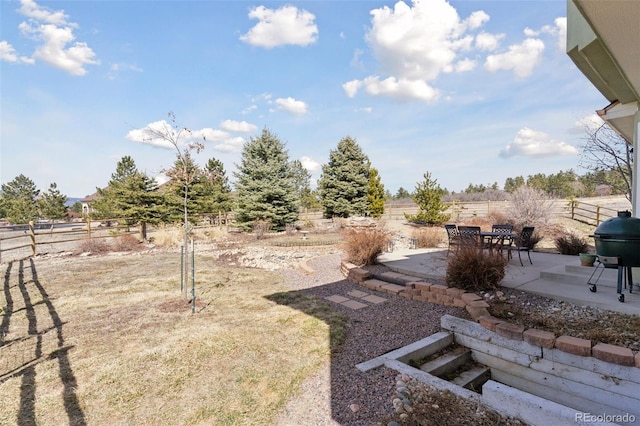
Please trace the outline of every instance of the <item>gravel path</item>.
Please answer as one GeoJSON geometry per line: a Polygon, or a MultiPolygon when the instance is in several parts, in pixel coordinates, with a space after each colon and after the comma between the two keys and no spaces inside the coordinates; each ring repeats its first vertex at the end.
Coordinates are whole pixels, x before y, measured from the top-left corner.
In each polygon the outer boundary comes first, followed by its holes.
{"type": "Polygon", "coordinates": [[[348,282],[340,272],[340,255],[332,254],[313,259],[307,263],[316,273],[312,275],[305,275],[293,270],[282,270],[286,283],[292,289],[322,298],[337,295],[347,296],[351,290],[359,290],[385,298],[385,302],[356,310],[331,302],[332,306],[347,317],[347,338],[340,350],[334,353],[329,363],[320,371],[304,383],[300,394],[286,405],[277,423],[284,425],[365,425],[386,424],[385,419],[393,413],[392,398],[394,394],[396,372],[383,367],[366,373],[361,372],[355,368],[356,364],[416,341],[441,330],[440,318],[444,313],[469,319],[467,312],[462,309],[414,301],[370,290],[348,282]]]}

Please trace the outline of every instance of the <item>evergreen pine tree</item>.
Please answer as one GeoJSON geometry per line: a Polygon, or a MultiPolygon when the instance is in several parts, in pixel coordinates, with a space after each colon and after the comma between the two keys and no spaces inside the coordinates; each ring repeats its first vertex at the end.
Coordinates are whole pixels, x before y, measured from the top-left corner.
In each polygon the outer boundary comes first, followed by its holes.
{"type": "MultiPolygon", "coordinates": [[[[185,151],[182,156],[177,156],[173,166],[164,173],[171,179],[167,184],[165,192],[167,196],[167,202],[170,207],[172,221],[177,221],[184,212],[185,194],[188,212],[195,214],[212,213],[209,209],[211,203],[207,203],[207,189],[205,186],[205,178],[203,170],[196,164],[191,155],[191,151],[185,151]]],[[[188,221],[192,222],[197,219],[191,216],[188,221]]]]}
{"type": "Polygon", "coordinates": [[[48,191],[42,194],[40,199],[38,199],[38,205],[41,217],[45,219],[54,220],[63,218],[66,212],[66,207],[67,197],[60,193],[55,182],[50,184],[48,191]]]}
{"type": "Polygon", "coordinates": [[[228,212],[232,210],[231,189],[226,174],[223,163],[215,158],[210,158],[204,168],[204,173],[206,192],[206,196],[208,204],[208,213],[228,212]]]}
{"type": "Polygon", "coordinates": [[[431,178],[430,172],[424,172],[424,181],[417,183],[413,197],[419,208],[417,215],[409,215],[405,213],[405,217],[411,222],[423,224],[437,225],[445,222],[451,217],[443,212],[450,206],[442,200],[444,192],[437,183],[437,180],[431,178]]]}
{"type": "Polygon", "coordinates": [[[310,185],[311,179],[311,175],[307,169],[305,168],[300,160],[295,160],[290,163],[290,167],[292,168],[295,189],[300,203],[300,208],[311,208],[314,204],[314,196],[310,185]]]}
{"type": "Polygon", "coordinates": [[[369,178],[367,192],[368,208],[368,212],[370,216],[378,218],[384,215],[386,194],[384,186],[381,182],[381,178],[377,169],[370,166],[369,173],[369,178]]]}
{"type": "Polygon", "coordinates": [[[0,203],[8,221],[20,224],[25,224],[38,218],[37,198],[40,192],[36,187],[34,182],[30,179],[22,174],[21,174],[9,182],[1,185],[2,193],[0,196],[0,203]]]}
{"type": "Polygon", "coordinates": [[[103,217],[108,213],[111,217],[124,219],[129,224],[141,224],[142,239],[146,239],[146,224],[151,223],[157,223],[166,217],[163,196],[157,191],[158,186],[154,179],[137,170],[135,163],[131,157],[125,156],[120,161],[106,189],[98,189],[98,193],[102,198],[96,201],[94,208],[98,209],[103,217]]]}
{"type": "Polygon", "coordinates": [[[335,217],[347,217],[355,215],[364,215],[368,210],[368,203],[367,194],[369,178],[369,160],[354,139],[345,136],[338,144],[337,149],[330,152],[329,163],[322,166],[322,173],[318,185],[321,201],[324,211],[324,217],[328,218],[335,217]]]}
{"type": "Polygon", "coordinates": [[[265,128],[260,137],[251,138],[244,146],[241,155],[241,162],[234,174],[236,178],[237,200],[236,220],[244,227],[251,227],[256,220],[262,220],[270,222],[273,230],[284,230],[286,225],[295,222],[298,217],[298,201],[293,179],[292,169],[289,165],[288,154],[283,143],[265,128]]]}

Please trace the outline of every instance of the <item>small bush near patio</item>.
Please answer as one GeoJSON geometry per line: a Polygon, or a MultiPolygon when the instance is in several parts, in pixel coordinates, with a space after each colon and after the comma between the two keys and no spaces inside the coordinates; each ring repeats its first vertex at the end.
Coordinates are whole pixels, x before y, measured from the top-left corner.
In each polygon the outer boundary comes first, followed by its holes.
{"type": "Polygon", "coordinates": [[[418,243],[418,248],[430,248],[437,247],[443,242],[444,238],[444,234],[442,228],[438,227],[427,227],[412,231],[411,236],[412,238],[416,238],[418,243]]]}
{"type": "Polygon", "coordinates": [[[446,283],[450,286],[472,291],[484,291],[493,290],[499,287],[501,282],[505,275],[505,268],[508,262],[503,255],[497,252],[484,252],[476,248],[463,246],[455,253],[450,257],[447,268],[446,283]]]}
{"type": "Polygon", "coordinates": [[[577,255],[584,252],[588,252],[589,246],[587,240],[573,233],[567,233],[556,238],[555,243],[556,248],[560,254],[567,255],[577,255]]]}
{"type": "Polygon", "coordinates": [[[370,265],[375,264],[378,256],[386,250],[390,239],[389,233],[385,229],[372,228],[360,230],[348,228],[342,231],[343,239],[343,248],[346,254],[347,260],[357,265],[370,265]]]}
{"type": "Polygon", "coordinates": [[[529,243],[529,247],[532,251],[535,248],[538,243],[543,240],[543,236],[541,235],[536,231],[535,230],[531,237],[529,243]]]}

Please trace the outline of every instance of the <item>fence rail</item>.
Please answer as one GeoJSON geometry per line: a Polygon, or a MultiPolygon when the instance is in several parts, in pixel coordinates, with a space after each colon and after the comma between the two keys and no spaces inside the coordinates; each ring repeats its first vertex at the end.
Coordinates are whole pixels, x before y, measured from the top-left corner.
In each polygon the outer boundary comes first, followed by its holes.
{"type": "Polygon", "coordinates": [[[618,210],[604,206],[587,203],[586,202],[574,200],[570,202],[570,215],[571,219],[592,225],[598,226],[603,221],[609,218],[618,216],[617,215],[618,210]]]}
{"type": "Polygon", "coordinates": [[[12,258],[21,258],[35,255],[41,252],[43,248],[61,247],[64,243],[77,243],[87,239],[110,238],[117,237],[127,234],[134,234],[139,232],[139,228],[135,226],[120,225],[106,226],[99,222],[87,220],[86,222],[58,223],[44,225],[40,223],[36,224],[32,222],[26,225],[12,225],[0,227],[0,262],[6,259],[9,252],[12,258]]]}
{"type": "MultiPolygon", "coordinates": [[[[107,221],[91,221],[54,224],[39,224],[0,226],[0,262],[6,261],[9,256],[15,259],[27,257],[55,248],[59,251],[68,250],[73,247],[72,243],[78,243],[85,239],[118,237],[125,234],[135,234],[140,232],[139,226],[114,225],[118,219],[107,221]]],[[[605,219],[617,216],[617,211],[631,208],[629,202],[623,198],[603,199],[603,204],[593,204],[601,199],[589,203],[583,199],[573,200],[553,200],[550,206],[553,215],[567,218],[596,226],[605,219]]],[[[453,202],[446,213],[451,214],[451,221],[462,221],[475,217],[485,217],[494,211],[508,212],[511,207],[510,201],[480,201],[476,202],[453,202]]],[[[405,214],[413,215],[418,212],[418,206],[413,203],[386,203],[383,219],[391,221],[406,221],[405,214]]],[[[234,217],[218,213],[204,216],[201,226],[228,226],[234,217]]],[[[304,221],[314,221],[323,218],[322,210],[306,210],[300,213],[299,220],[304,221]]],[[[149,227],[148,232],[154,232],[149,227]]]]}

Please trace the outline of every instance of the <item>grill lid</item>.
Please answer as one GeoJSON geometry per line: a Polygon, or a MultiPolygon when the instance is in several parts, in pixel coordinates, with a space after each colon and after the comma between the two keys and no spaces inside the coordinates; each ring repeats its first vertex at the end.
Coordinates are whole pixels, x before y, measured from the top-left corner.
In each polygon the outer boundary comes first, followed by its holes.
{"type": "Polygon", "coordinates": [[[636,240],[640,239],[640,219],[632,217],[630,211],[619,211],[617,217],[610,218],[602,222],[596,229],[593,236],[595,238],[616,238],[630,240],[636,240]]]}

